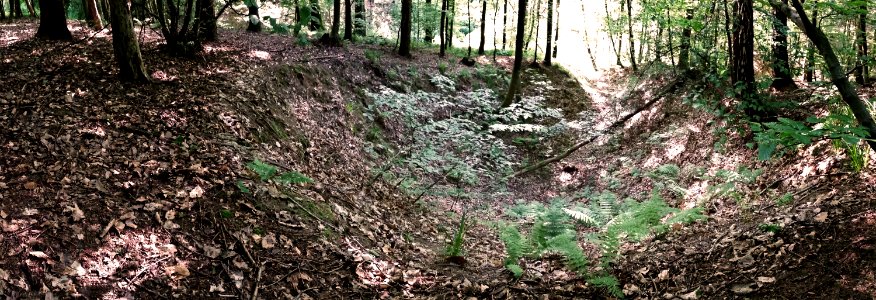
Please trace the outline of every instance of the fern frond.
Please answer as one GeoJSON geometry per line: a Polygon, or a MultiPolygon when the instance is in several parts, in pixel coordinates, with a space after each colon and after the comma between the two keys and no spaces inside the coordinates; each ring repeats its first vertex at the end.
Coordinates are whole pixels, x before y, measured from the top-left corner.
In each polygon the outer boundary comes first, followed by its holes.
{"type": "Polygon", "coordinates": [[[580,211],[564,208],[562,210],[572,218],[587,225],[592,226],[598,226],[600,221],[593,217],[593,212],[588,209],[584,211],[580,211]]]}
{"type": "Polygon", "coordinates": [[[620,287],[618,279],[616,277],[609,275],[594,277],[587,280],[587,282],[599,288],[603,288],[607,291],[612,295],[621,299],[624,295],[622,290],[620,287]]]}

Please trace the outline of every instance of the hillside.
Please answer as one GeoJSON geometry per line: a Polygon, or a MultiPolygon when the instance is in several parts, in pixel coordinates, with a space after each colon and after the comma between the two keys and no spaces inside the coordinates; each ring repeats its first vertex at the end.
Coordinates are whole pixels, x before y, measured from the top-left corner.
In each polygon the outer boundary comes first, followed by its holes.
{"type": "MultiPolygon", "coordinates": [[[[701,74],[657,70],[638,73],[616,68],[577,77],[556,66],[525,68],[519,105],[496,112],[514,57],[479,56],[475,68],[458,64],[460,56],[439,57],[436,49],[422,49],[409,59],[397,56],[391,46],[361,43],[340,46],[300,45],[286,36],[222,30],[218,42],[206,43],[204,53],[184,59],[162,53],[152,32],[141,47],[154,83],[138,85],[117,82],[110,36],[80,27],[73,34],[80,42],[49,42],[28,38],[38,26],[30,21],[2,23],[3,31],[19,38],[0,41],[0,155],[0,254],[0,295],[10,298],[350,299],[399,298],[434,299],[458,298],[565,299],[615,298],[648,299],[812,298],[865,299],[876,296],[873,188],[872,166],[855,171],[846,150],[823,139],[763,162],[750,146],[752,131],[735,130],[738,119],[716,111],[727,98],[701,74]],[[538,230],[562,232],[547,237],[539,254],[522,252],[511,264],[507,258],[529,233],[535,246],[538,230]],[[505,177],[587,140],[593,140],[554,163],[512,178],[505,177]]],[[[788,114],[827,110],[830,90],[813,85],[775,97],[813,96],[814,101],[788,114]]]]}

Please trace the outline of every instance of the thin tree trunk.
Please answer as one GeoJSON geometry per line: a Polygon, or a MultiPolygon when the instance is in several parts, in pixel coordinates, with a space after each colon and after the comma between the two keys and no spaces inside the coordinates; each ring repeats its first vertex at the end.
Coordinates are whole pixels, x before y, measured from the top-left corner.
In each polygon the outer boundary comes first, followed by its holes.
{"type": "Polygon", "coordinates": [[[729,13],[728,2],[731,0],[725,0],[723,4],[725,21],[724,27],[726,35],[727,44],[727,48],[728,58],[726,62],[727,68],[730,69],[732,68],[733,55],[732,48],[733,50],[733,45],[731,23],[729,13]]]}
{"type": "Polygon", "coordinates": [[[746,114],[754,118],[765,117],[767,113],[762,106],[757,103],[755,95],[756,91],[754,71],[754,32],[753,9],[753,0],[740,0],[735,3],[734,8],[733,53],[733,67],[731,70],[731,77],[732,81],[735,86],[741,86],[739,97],[744,104],[746,114]]]}
{"type": "Polygon", "coordinates": [[[102,22],[97,5],[96,0],[85,0],[86,8],[88,18],[88,25],[94,29],[99,30],[103,29],[103,25],[102,22]]]}
{"type": "Polygon", "coordinates": [[[498,16],[499,8],[498,10],[499,0],[496,0],[494,6],[496,9],[494,10],[493,25],[493,61],[496,61],[497,51],[499,49],[497,44],[498,40],[498,33],[497,31],[499,27],[498,26],[498,16]]]}
{"type": "Polygon", "coordinates": [[[439,44],[440,49],[439,56],[444,58],[446,51],[446,43],[445,39],[446,37],[445,30],[446,30],[447,4],[448,0],[441,0],[442,2],[440,17],[439,26],[439,38],[440,46],[439,44]]]}
{"type": "Polygon", "coordinates": [[[506,28],[507,24],[507,16],[508,4],[508,0],[503,0],[504,5],[503,8],[502,31],[502,51],[506,50],[507,40],[507,32],[506,28]]]}
{"type": "Polygon", "coordinates": [[[777,0],[770,0],[771,5],[781,9],[790,17],[798,27],[802,28],[807,37],[811,40],[824,59],[828,67],[831,79],[839,92],[843,101],[847,104],[860,125],[867,130],[870,138],[867,142],[871,149],[876,149],[876,140],[871,139],[876,136],[876,124],[869,109],[868,104],[863,101],[847,78],[844,67],[840,63],[826,35],[812,22],[808,18],[802,4],[797,0],[790,0],[797,14],[787,5],[777,0]]]}
{"type": "Polygon", "coordinates": [[[861,1],[859,9],[860,11],[857,24],[856,37],[856,46],[857,54],[855,72],[855,81],[860,85],[865,85],[867,82],[867,78],[869,74],[869,71],[867,31],[866,27],[867,23],[867,6],[866,1],[861,1]]]}
{"type": "Polygon", "coordinates": [[[480,38],[478,50],[478,55],[484,55],[485,53],[485,42],[486,38],[485,36],[486,22],[487,0],[483,0],[483,2],[481,14],[481,19],[480,38]]]}
{"type": "Polygon", "coordinates": [[[32,0],[22,0],[24,1],[30,17],[36,17],[36,15],[34,7],[31,1],[34,1],[32,0]]]}
{"type": "Polygon", "coordinates": [[[201,35],[205,41],[216,41],[218,36],[217,31],[217,20],[218,16],[216,15],[215,0],[200,0],[201,2],[199,9],[199,15],[201,19],[200,27],[201,35]]]}
{"type": "MultiPolygon", "coordinates": [[[[431,18],[425,22],[427,24],[424,28],[424,41],[428,44],[432,44],[434,39],[434,28],[432,24],[431,14],[427,17],[431,18]]],[[[426,7],[430,8],[432,7],[432,0],[425,0],[426,6],[426,7]]],[[[431,9],[429,10],[431,13],[431,9]]]]}
{"type": "Polygon", "coordinates": [[[2,0],[0,0],[0,19],[5,19],[6,17],[4,5],[2,0]]]}
{"type": "Polygon", "coordinates": [[[365,0],[354,0],[355,2],[354,8],[355,10],[354,30],[354,35],[364,36],[367,34],[366,25],[365,27],[366,22],[365,11],[365,0]]]}
{"type": "Polygon", "coordinates": [[[555,9],[556,13],[556,17],[554,27],[555,27],[553,48],[551,56],[554,58],[558,57],[557,56],[558,44],[559,33],[560,23],[559,24],[560,17],[559,19],[560,13],[560,0],[556,0],[556,5],[555,9]]]}
{"type": "MultiPolygon", "coordinates": [[[[551,59],[552,59],[553,27],[554,0],[548,0],[547,7],[548,5],[547,16],[547,35],[545,52],[543,63],[547,66],[551,66],[552,62],[551,59]]],[[[538,42],[536,39],[536,43],[538,42]]]]}
{"type": "MultiPolygon", "coordinates": [[[[804,72],[804,80],[807,82],[814,82],[814,75],[816,67],[815,56],[815,52],[814,47],[807,47],[806,56],[806,68],[804,72]]],[[[818,28],[818,14],[817,1],[813,1],[813,12],[811,21],[814,27],[818,28]]],[[[812,43],[810,40],[810,44],[812,43]]]]}
{"type": "Polygon", "coordinates": [[[43,0],[39,2],[40,8],[40,22],[38,30],[36,34],[38,38],[50,40],[72,40],[72,36],[67,26],[64,6],[62,0],[43,0]]]}
{"type": "Polygon", "coordinates": [[[456,0],[448,0],[448,12],[446,20],[447,24],[446,25],[446,48],[452,48],[454,39],[453,37],[455,24],[456,0]]]}
{"type": "MultiPolygon", "coordinates": [[[[623,67],[620,51],[621,45],[617,45],[614,38],[610,28],[607,32],[613,51],[616,56],[616,65],[623,67]]],[[[609,10],[608,4],[608,0],[604,0],[604,6],[606,14],[606,24],[613,24],[614,22],[611,17],[611,14],[609,10]]],[[[622,41],[618,41],[619,44],[622,41]]],[[[668,15],[668,10],[667,13],[668,15]]]]}
{"type": "Polygon", "coordinates": [[[632,16],[632,8],[631,4],[632,0],[626,0],[628,22],[629,45],[630,59],[632,68],[634,72],[638,71],[636,60],[635,49],[635,42],[632,25],[633,21],[632,16]]]}
{"type": "Polygon", "coordinates": [[[400,34],[400,38],[399,55],[406,57],[410,57],[411,55],[410,51],[412,22],[411,17],[412,4],[412,0],[401,0],[401,15],[400,34]]]}
{"type": "MultiPolygon", "coordinates": [[[[770,86],[779,90],[793,89],[796,88],[791,72],[787,43],[787,17],[781,9],[774,9],[774,14],[775,18],[773,26],[773,39],[772,56],[773,81],[770,86]]],[[[781,0],[786,4],[788,0],[781,0]]]]}
{"type": "Polygon", "coordinates": [[[539,21],[541,16],[540,13],[540,8],[541,0],[536,0],[536,14],[532,17],[535,23],[535,39],[533,55],[532,65],[538,65],[538,41],[540,33],[540,23],[539,21]]]}
{"type": "Polygon", "coordinates": [[[138,43],[134,30],[130,11],[125,0],[110,0],[111,19],[111,25],[113,29],[113,35],[112,35],[114,54],[119,68],[121,80],[133,82],[148,82],[149,78],[145,70],[138,43]]]}
{"type": "Polygon", "coordinates": [[[517,28],[516,32],[515,55],[511,81],[507,92],[505,96],[501,107],[507,107],[512,104],[520,85],[520,76],[523,58],[523,49],[525,25],[525,18],[526,14],[527,0],[518,0],[518,5],[517,28]]]}
{"type": "Polygon", "coordinates": [[[591,49],[588,32],[586,26],[584,29],[584,36],[586,48],[588,54],[594,71],[598,69],[598,67],[594,56],[591,50],[591,49]]]}
{"type": "Polygon", "coordinates": [[[674,55],[673,38],[673,34],[671,20],[669,10],[667,10],[666,13],[666,19],[668,20],[669,24],[667,27],[668,31],[667,39],[668,47],[668,52],[672,66],[676,67],[676,64],[674,55]]]}

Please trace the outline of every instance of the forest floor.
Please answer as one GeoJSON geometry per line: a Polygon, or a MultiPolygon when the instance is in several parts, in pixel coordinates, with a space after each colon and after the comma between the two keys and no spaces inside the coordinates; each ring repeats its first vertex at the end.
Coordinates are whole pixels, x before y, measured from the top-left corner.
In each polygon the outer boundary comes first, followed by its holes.
{"type": "MultiPolygon", "coordinates": [[[[429,74],[451,74],[462,90],[491,86],[491,77],[425,49],[413,59],[398,58],[388,46],[357,44],[343,47],[299,46],[289,37],[225,31],[196,58],[174,58],[161,53],[154,34],[144,34],[143,54],[154,83],[143,85],[118,84],[108,32],[95,33],[71,23],[77,43],[32,40],[36,24],[29,21],[0,24],[0,288],[5,298],[246,298],[250,299],[495,298],[611,298],[563,266],[562,258],[549,256],[526,263],[523,278],[515,279],[502,263],[506,252],[493,224],[520,199],[542,202],[587,190],[611,191],[621,198],[643,199],[657,184],[681,186],[684,192],[663,192],[665,200],[678,207],[704,206],[709,220],[675,227],[667,234],[623,245],[621,259],[611,265],[628,299],[702,299],[761,298],[782,299],[866,299],[876,297],[876,216],[873,167],[851,173],[845,156],[825,141],[770,161],[759,162],[741,133],[726,129],[729,122],[693,106],[685,97],[694,93],[724,93],[689,81],[620,128],[555,164],[509,181],[507,196],[481,200],[465,242],[465,261],[446,260],[444,252],[458,222],[459,201],[431,195],[422,200],[374,174],[383,163],[368,153],[372,127],[357,108],[369,105],[365,92],[385,86],[398,91],[438,91],[429,74]],[[640,175],[668,164],[677,165],[681,171],[670,183],[640,175]],[[716,195],[714,174],[722,170],[736,179],[720,181],[727,193],[716,195]],[[757,179],[745,180],[745,170],[762,170],[757,179]]],[[[540,96],[578,126],[557,139],[515,152],[521,162],[549,157],[650,100],[675,77],[665,74],[636,77],[616,69],[577,79],[558,68],[527,68],[522,94],[540,96]]],[[[508,70],[511,59],[480,57],[478,63],[508,70]]],[[[829,93],[826,89],[811,88],[785,97],[829,93]]],[[[573,201],[589,202],[585,195],[573,201]]]]}

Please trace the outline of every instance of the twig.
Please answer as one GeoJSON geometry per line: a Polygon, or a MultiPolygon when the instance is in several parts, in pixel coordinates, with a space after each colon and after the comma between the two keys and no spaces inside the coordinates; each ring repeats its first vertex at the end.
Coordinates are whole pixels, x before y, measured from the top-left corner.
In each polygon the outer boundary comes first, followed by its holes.
{"type": "Polygon", "coordinates": [[[673,91],[688,79],[685,77],[679,77],[670,84],[666,86],[663,91],[654,96],[654,98],[646,103],[641,107],[626,115],[613,123],[608,127],[592,136],[588,139],[580,142],[574,145],[560,154],[532,165],[505,177],[504,178],[505,180],[537,170],[547,165],[561,160],[567,157],[584,146],[589,144],[601,137],[622,126],[623,124],[634,116],[647,109],[660,100],[667,94],[673,91]]]}
{"type": "Polygon", "coordinates": [[[259,286],[266,263],[267,262],[263,262],[260,266],[258,270],[256,279],[254,285],[252,295],[250,299],[252,300],[256,300],[258,297],[259,286]]]}

